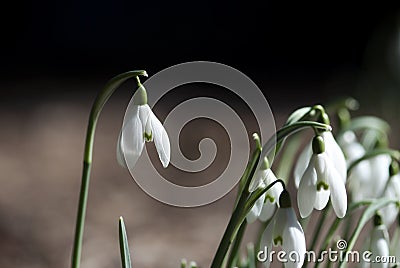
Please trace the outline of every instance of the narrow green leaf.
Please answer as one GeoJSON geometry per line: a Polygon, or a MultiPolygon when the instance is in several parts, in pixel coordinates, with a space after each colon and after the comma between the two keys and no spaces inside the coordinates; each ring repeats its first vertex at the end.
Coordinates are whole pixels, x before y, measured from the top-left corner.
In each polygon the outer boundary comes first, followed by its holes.
{"type": "MultiPolygon", "coordinates": [[[[378,199],[373,202],[363,213],[349,241],[348,241],[346,249],[344,253],[346,254],[348,252],[352,250],[363,228],[368,221],[373,217],[377,210],[388,205],[392,203],[396,203],[398,201],[386,198],[381,198],[383,199],[378,199]]],[[[342,262],[339,267],[341,268],[345,267],[346,263],[342,262]]]]}
{"type": "Polygon", "coordinates": [[[121,256],[122,268],[131,268],[131,260],[128,242],[125,225],[122,217],[120,217],[119,220],[119,236],[120,252],[121,256]]]}
{"type": "Polygon", "coordinates": [[[354,131],[368,129],[373,129],[382,133],[387,134],[390,130],[390,126],[387,122],[380,118],[373,116],[362,116],[354,118],[353,118],[348,126],[341,131],[344,132],[350,130],[354,131]]]}
{"type": "Polygon", "coordinates": [[[292,113],[289,116],[285,124],[285,125],[289,125],[293,123],[297,122],[307,115],[312,109],[312,107],[303,107],[296,110],[292,113]]]}
{"type": "Polygon", "coordinates": [[[248,266],[250,268],[256,268],[256,257],[254,246],[252,243],[249,243],[247,246],[247,250],[248,266]]]}

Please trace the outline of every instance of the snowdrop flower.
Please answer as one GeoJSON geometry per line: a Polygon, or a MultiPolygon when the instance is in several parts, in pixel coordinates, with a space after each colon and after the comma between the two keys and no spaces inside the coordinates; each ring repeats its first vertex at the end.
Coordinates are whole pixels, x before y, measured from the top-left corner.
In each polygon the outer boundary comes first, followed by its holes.
{"type": "Polygon", "coordinates": [[[393,256],[395,256],[397,262],[400,262],[400,213],[398,216],[398,225],[397,225],[395,233],[393,237],[390,249],[390,254],[393,256]]]}
{"type": "Polygon", "coordinates": [[[368,250],[372,253],[370,259],[369,257],[370,262],[362,264],[362,267],[381,268],[385,268],[389,267],[389,264],[384,262],[374,262],[377,257],[381,259],[383,258],[387,259],[389,256],[389,237],[388,232],[386,226],[382,223],[382,219],[379,215],[375,215],[374,220],[374,227],[372,231],[371,235],[369,239],[369,246],[368,250]]]}
{"type": "MultiPolygon", "coordinates": [[[[364,199],[366,191],[369,191],[369,186],[368,181],[370,177],[371,172],[371,168],[370,161],[366,160],[357,164],[352,170],[348,178],[349,184],[348,186],[352,193],[352,200],[356,202],[364,199]]],[[[357,141],[357,137],[353,131],[347,131],[338,138],[338,143],[342,149],[344,154],[346,158],[347,166],[348,167],[355,161],[360,158],[364,156],[366,152],[363,146],[357,141]]]]}
{"type": "MultiPolygon", "coordinates": [[[[388,155],[379,155],[363,161],[362,161],[355,166],[354,167],[349,175],[349,188],[352,192],[352,200],[356,202],[366,199],[373,198],[378,198],[382,195],[388,180],[388,169],[391,162],[391,157],[388,155]]],[[[353,162],[365,155],[365,150],[361,144],[357,142],[357,139],[353,131],[346,131],[338,140],[347,158],[347,164],[348,166],[353,162]]]]}
{"type": "MultiPolygon", "coordinates": [[[[330,158],[333,165],[336,168],[337,172],[344,183],[346,182],[347,174],[347,167],[345,158],[343,153],[341,149],[335,140],[331,132],[330,131],[326,131],[321,134],[325,144],[325,151],[326,155],[330,158]]],[[[300,181],[308,165],[310,159],[312,155],[312,140],[301,153],[297,162],[294,170],[294,174],[295,184],[298,189],[300,181]]]]}
{"type": "Polygon", "coordinates": [[[348,165],[352,163],[354,161],[360,158],[365,155],[365,150],[363,146],[357,141],[357,137],[353,131],[345,131],[338,139],[338,143],[340,146],[346,158],[347,164],[348,165]]]}
{"type": "MultiPolygon", "coordinates": [[[[397,162],[393,162],[391,163],[389,171],[390,177],[384,192],[383,196],[384,196],[391,199],[400,201],[400,176],[397,162]]],[[[398,204],[389,204],[389,205],[381,209],[380,212],[381,212],[383,221],[387,227],[390,227],[395,220],[399,213],[399,209],[398,204]]]]}
{"type": "MultiPolygon", "coordinates": [[[[257,218],[264,222],[270,219],[273,215],[275,211],[278,201],[280,195],[283,190],[282,185],[278,183],[271,188],[258,199],[248,214],[246,218],[248,223],[254,222],[257,218]]],[[[258,188],[265,188],[270,184],[277,180],[277,179],[273,172],[270,168],[270,165],[267,158],[265,158],[263,163],[260,168],[255,175],[249,186],[249,192],[253,192],[258,188]]]]}
{"type": "Polygon", "coordinates": [[[117,147],[117,159],[119,164],[124,167],[127,167],[127,160],[132,167],[136,164],[136,163],[142,152],[145,142],[149,142],[154,141],[159,158],[164,168],[168,166],[170,159],[170,142],[166,131],[147,103],[147,94],[145,88],[139,83],[139,87],[133,97],[133,104],[127,114],[128,118],[119,136],[117,147]]]}
{"type": "Polygon", "coordinates": [[[336,168],[335,164],[325,150],[327,144],[322,136],[315,136],[312,142],[312,149],[313,153],[305,170],[301,178],[297,198],[300,214],[304,218],[309,216],[314,208],[318,210],[325,208],[330,198],[335,212],[338,217],[342,218],[345,216],[347,208],[347,195],[345,187],[345,182],[342,176],[336,168]]]}
{"type": "Polygon", "coordinates": [[[390,156],[385,154],[383,155],[381,154],[368,159],[361,162],[357,164],[351,172],[349,178],[350,181],[349,185],[352,190],[353,201],[360,201],[365,199],[380,198],[384,193],[389,177],[389,167],[392,161],[390,156]],[[353,172],[356,167],[363,164],[363,163],[367,163],[369,166],[368,172],[364,172],[364,174],[353,177],[353,172]]]}
{"type": "MultiPolygon", "coordinates": [[[[279,199],[280,206],[274,218],[267,227],[263,234],[262,245],[262,249],[266,248],[266,252],[272,252],[272,246],[281,246],[283,251],[286,253],[286,259],[289,261],[284,264],[286,268],[299,268],[303,266],[306,249],[306,244],[304,232],[296,217],[295,213],[292,207],[289,193],[285,190],[283,190],[279,199]]],[[[269,267],[271,259],[270,261],[268,257],[265,263],[264,261],[265,266],[269,267]]]]}

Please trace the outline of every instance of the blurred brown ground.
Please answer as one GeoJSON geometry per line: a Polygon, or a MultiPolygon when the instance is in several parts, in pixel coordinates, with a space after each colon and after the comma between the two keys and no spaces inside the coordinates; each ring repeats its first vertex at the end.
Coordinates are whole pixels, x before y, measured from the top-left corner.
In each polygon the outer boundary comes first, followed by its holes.
{"type": "MultiPolygon", "coordinates": [[[[1,130],[0,135],[0,185],[0,267],[69,267],[81,174],[84,140],[89,112],[95,95],[87,94],[78,95],[65,93],[59,96],[52,96],[43,100],[28,101],[21,98],[21,103],[6,103],[0,109],[1,130]]],[[[125,92],[127,98],[115,97],[106,106],[101,116],[95,138],[93,166],[90,187],[82,260],[82,267],[120,267],[118,239],[118,216],[124,216],[129,237],[134,267],[178,267],[181,258],[197,261],[202,267],[207,267],[211,261],[227,223],[233,204],[236,191],[232,192],[219,201],[204,207],[189,209],[172,207],[159,203],[145,194],[132,179],[128,171],[118,165],[115,156],[117,138],[130,92],[125,92]]]]}
{"type": "MultiPolygon", "coordinates": [[[[0,171],[0,267],[69,267],[81,174],[84,140],[88,116],[95,94],[69,94],[66,90],[64,94],[51,96],[42,100],[38,99],[31,101],[22,98],[20,103],[4,103],[0,110],[0,171]]],[[[234,202],[235,190],[219,201],[203,207],[187,209],[168,206],[160,203],[146,195],[135,183],[128,172],[117,164],[115,157],[115,147],[125,108],[129,98],[129,92],[117,94],[105,108],[99,122],[95,140],[94,159],[91,180],[83,250],[82,267],[120,267],[117,224],[119,216],[124,216],[133,258],[134,267],[178,267],[181,258],[197,261],[201,267],[208,267],[224,231],[234,202]]],[[[289,105],[280,105],[280,110],[274,110],[275,114],[286,114],[297,106],[289,105]]],[[[250,227],[250,236],[255,232],[250,227]]]]}

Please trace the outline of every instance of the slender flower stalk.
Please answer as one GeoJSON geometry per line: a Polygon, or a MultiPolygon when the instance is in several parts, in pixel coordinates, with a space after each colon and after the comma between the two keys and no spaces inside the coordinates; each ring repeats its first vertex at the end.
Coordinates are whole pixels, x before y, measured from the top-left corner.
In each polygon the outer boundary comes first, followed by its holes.
{"type": "Polygon", "coordinates": [[[79,198],[77,217],[73,249],[72,253],[71,268],[79,268],[80,266],[84,226],[86,211],[91,170],[94,136],[97,123],[99,116],[104,106],[115,90],[124,82],[128,79],[139,76],[147,76],[146,71],[131,71],[118,75],[110,80],[96,98],[91,110],[88,124],[83,163],[83,170],[81,186],[79,198]]]}

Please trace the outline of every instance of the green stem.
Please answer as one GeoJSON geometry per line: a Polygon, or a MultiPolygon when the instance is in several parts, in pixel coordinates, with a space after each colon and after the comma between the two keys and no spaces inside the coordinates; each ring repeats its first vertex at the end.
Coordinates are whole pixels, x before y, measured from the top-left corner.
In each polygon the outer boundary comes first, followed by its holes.
{"type": "Polygon", "coordinates": [[[228,268],[234,267],[234,263],[236,259],[237,260],[239,251],[247,225],[247,221],[243,221],[239,229],[233,244],[232,247],[228,260],[227,265],[228,268]]]}
{"type": "Polygon", "coordinates": [[[88,194],[93,150],[94,136],[97,123],[100,114],[105,104],[118,87],[129,78],[136,77],[140,75],[147,76],[146,71],[130,71],[116,76],[110,80],[96,98],[90,113],[87,131],[84,153],[82,178],[79,199],[75,233],[72,255],[71,268],[79,268],[80,266],[83,236],[88,194]]]}
{"type": "Polygon", "coordinates": [[[223,237],[215,255],[214,259],[211,265],[211,268],[221,268],[227,252],[237,232],[237,225],[241,224],[243,220],[242,219],[243,211],[245,207],[248,194],[248,189],[250,182],[250,178],[252,178],[255,172],[256,168],[260,155],[260,150],[256,148],[256,152],[253,156],[249,170],[248,176],[245,184],[240,194],[239,200],[236,206],[230,219],[227,227],[224,233],[223,237]]]}
{"type": "Polygon", "coordinates": [[[279,152],[283,142],[287,137],[305,128],[310,127],[321,129],[329,132],[332,128],[328,125],[311,121],[301,121],[285,126],[277,131],[276,135],[269,139],[262,149],[261,154],[258,149],[257,157],[253,158],[252,164],[245,184],[240,194],[239,200],[230,219],[228,224],[211,265],[211,268],[221,268],[227,252],[237,233],[239,227],[244,220],[248,212],[260,196],[271,188],[277,182],[284,184],[283,180],[278,180],[272,183],[265,188],[257,190],[249,197],[248,187],[256,170],[258,170],[262,163],[261,159],[265,157],[275,149],[275,153],[279,152]]]}
{"type": "MultiPolygon", "coordinates": [[[[318,220],[317,226],[315,230],[313,235],[313,239],[309,248],[311,250],[317,251],[315,247],[319,237],[320,237],[320,233],[329,213],[328,212],[330,211],[330,207],[328,204],[327,208],[326,208],[322,211],[318,220]]],[[[307,258],[304,263],[305,267],[307,264],[307,258]]]]}

